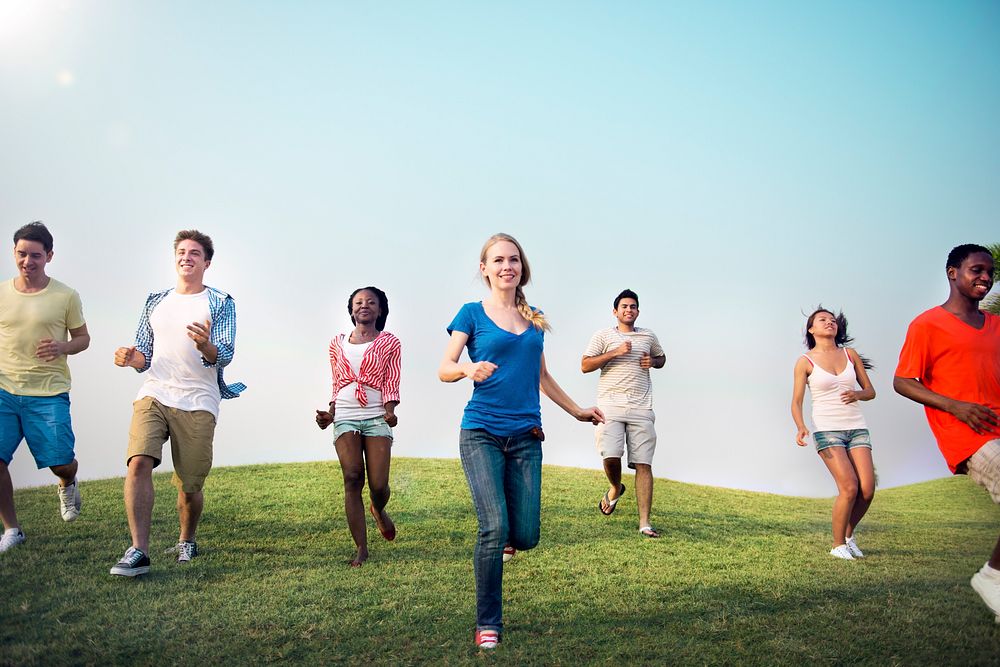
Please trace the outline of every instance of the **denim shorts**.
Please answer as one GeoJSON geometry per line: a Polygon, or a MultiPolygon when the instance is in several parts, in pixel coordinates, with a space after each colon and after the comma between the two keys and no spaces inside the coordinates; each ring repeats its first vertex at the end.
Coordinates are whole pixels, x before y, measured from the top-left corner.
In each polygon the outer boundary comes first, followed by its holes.
{"type": "Polygon", "coordinates": [[[360,420],[349,420],[335,421],[334,442],[344,433],[355,432],[364,437],[382,437],[387,438],[391,441],[393,437],[392,431],[382,415],[368,419],[360,420]]]}
{"type": "Polygon", "coordinates": [[[38,468],[43,468],[69,464],[76,458],[74,452],[75,438],[71,423],[69,394],[65,392],[55,396],[19,396],[0,389],[0,460],[9,464],[22,439],[26,440],[38,468]]]}
{"type": "Polygon", "coordinates": [[[829,447],[844,447],[849,451],[854,448],[862,447],[870,449],[872,448],[870,437],[868,429],[850,429],[852,430],[818,431],[812,433],[817,453],[829,447]]]}

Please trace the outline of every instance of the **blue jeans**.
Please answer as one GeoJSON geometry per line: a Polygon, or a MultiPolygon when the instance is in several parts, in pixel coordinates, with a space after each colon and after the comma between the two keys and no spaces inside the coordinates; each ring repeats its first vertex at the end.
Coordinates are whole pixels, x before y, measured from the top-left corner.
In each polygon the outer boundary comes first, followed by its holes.
{"type": "Polygon", "coordinates": [[[495,436],[482,429],[462,429],[460,436],[460,456],[478,518],[479,528],[474,554],[474,566],[477,600],[477,629],[502,630],[502,550],[507,543],[519,550],[529,550],[538,544],[540,533],[540,507],[542,450],[540,441],[529,433],[505,437],[495,436]]]}
{"type": "Polygon", "coordinates": [[[9,464],[22,439],[26,440],[38,469],[69,464],[74,460],[75,437],[72,428],[70,413],[70,398],[67,392],[52,396],[28,396],[14,395],[0,388],[0,461],[9,464]]]}

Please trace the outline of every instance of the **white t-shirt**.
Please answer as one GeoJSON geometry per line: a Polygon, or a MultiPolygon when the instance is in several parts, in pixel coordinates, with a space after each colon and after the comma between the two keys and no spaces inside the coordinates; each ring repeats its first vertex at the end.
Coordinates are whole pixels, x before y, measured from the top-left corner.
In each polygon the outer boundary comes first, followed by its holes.
{"type": "MultiPolygon", "coordinates": [[[[336,397],[334,421],[348,421],[363,420],[381,416],[386,413],[383,405],[382,392],[363,384],[367,399],[367,406],[362,406],[356,397],[357,383],[353,382],[340,389],[336,397]]],[[[349,343],[349,335],[344,338],[341,347],[342,353],[356,376],[360,375],[360,369],[364,355],[372,343],[355,344],[349,343]]]]}
{"type": "Polygon", "coordinates": [[[154,398],[163,405],[187,411],[203,410],[210,412],[217,418],[221,399],[216,367],[206,367],[203,363],[201,354],[188,334],[187,326],[192,323],[210,321],[208,290],[204,290],[198,294],[186,295],[172,291],[153,309],[149,320],[153,331],[153,355],[146,379],[139,392],[137,399],[148,396],[154,398]]]}
{"type": "Polygon", "coordinates": [[[584,353],[586,357],[600,356],[618,347],[625,341],[631,341],[631,350],[628,354],[612,359],[601,368],[598,386],[598,404],[602,406],[627,407],[645,409],[652,409],[652,389],[649,370],[641,368],[640,361],[643,355],[648,354],[653,357],[664,356],[664,352],[655,334],[647,329],[636,327],[633,332],[623,332],[615,327],[600,330],[593,335],[584,353]]]}

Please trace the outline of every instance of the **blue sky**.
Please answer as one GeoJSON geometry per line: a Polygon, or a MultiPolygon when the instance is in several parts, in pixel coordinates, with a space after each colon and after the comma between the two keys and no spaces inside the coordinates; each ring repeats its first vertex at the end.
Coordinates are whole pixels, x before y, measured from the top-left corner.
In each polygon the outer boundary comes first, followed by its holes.
{"type": "MultiPolygon", "coordinates": [[[[83,478],[123,474],[130,406],[142,378],[111,364],[113,349],[130,341],[146,292],[173,284],[171,241],[176,229],[197,227],[214,237],[218,252],[206,281],[236,295],[240,326],[237,357],[226,376],[251,386],[242,398],[224,403],[216,441],[216,464],[334,458],[328,434],[317,431],[310,416],[329,399],[327,340],[347,327],[346,297],[354,287],[375,283],[390,295],[389,328],[404,341],[403,392],[395,454],[456,457],[459,416],[472,386],[439,384],[435,372],[446,342],[445,327],[461,304],[486,295],[477,275],[478,248],[496,230],[518,236],[533,267],[529,301],[545,310],[555,327],[545,346],[550,370],[579,403],[593,402],[597,376],[579,373],[579,357],[594,329],[612,324],[611,299],[625,286],[641,294],[640,324],[656,330],[668,353],[667,367],[653,374],[659,443],[653,473],[685,481],[807,495],[832,495],[836,488],[813,451],[797,449],[789,409],[792,365],[800,351],[804,314],[819,302],[846,311],[859,348],[875,361],[876,401],[865,405],[883,487],[947,475],[919,408],[892,393],[891,377],[908,320],[945,299],[944,257],[958,242],[997,242],[1000,231],[1000,5],[992,2],[930,3],[403,3],[125,2],[0,0],[0,216],[9,231],[32,219],[46,220],[57,239],[50,274],[80,290],[93,340],[92,349],[72,359],[74,416],[83,478]]],[[[575,423],[550,404],[543,404],[547,463],[598,468],[591,427],[575,423]]],[[[23,446],[11,469],[19,486],[48,483],[23,446]]]]}

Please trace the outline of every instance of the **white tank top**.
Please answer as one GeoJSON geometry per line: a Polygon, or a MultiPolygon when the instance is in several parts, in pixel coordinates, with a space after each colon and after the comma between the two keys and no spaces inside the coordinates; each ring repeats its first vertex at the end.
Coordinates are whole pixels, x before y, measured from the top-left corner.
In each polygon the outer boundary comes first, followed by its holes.
{"type": "MultiPolygon", "coordinates": [[[[350,383],[341,389],[336,396],[335,411],[335,421],[344,421],[363,420],[381,416],[385,413],[381,392],[368,386],[364,386],[367,396],[367,406],[361,406],[355,392],[357,383],[350,383]]],[[[355,376],[359,375],[363,357],[372,343],[355,344],[349,343],[349,335],[344,337],[341,347],[342,353],[354,372],[355,376]]]]}
{"type": "Polygon", "coordinates": [[[846,349],[844,350],[847,361],[846,368],[840,373],[835,375],[823,369],[808,356],[804,355],[812,365],[812,371],[807,380],[811,392],[812,418],[815,431],[828,431],[866,429],[867,426],[858,401],[848,404],[843,403],[840,396],[844,391],[858,389],[857,378],[853,363],[846,349]]]}

